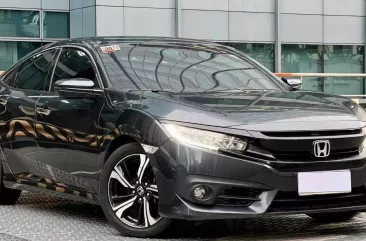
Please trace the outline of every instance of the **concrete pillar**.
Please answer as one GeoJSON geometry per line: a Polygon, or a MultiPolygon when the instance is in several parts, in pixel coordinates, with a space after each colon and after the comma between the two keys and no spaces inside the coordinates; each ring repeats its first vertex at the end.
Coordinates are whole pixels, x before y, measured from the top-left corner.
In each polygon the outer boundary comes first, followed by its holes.
{"type": "Polygon", "coordinates": [[[282,44],[281,33],[281,0],[276,0],[275,13],[275,57],[275,72],[281,72],[281,61],[282,49],[281,42],[282,44]]]}

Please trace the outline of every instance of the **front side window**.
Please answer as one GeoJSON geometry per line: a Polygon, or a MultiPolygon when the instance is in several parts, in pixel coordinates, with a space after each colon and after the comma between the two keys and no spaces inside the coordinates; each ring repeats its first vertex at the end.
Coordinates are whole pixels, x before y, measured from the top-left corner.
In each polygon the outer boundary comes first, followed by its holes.
{"type": "Polygon", "coordinates": [[[162,90],[176,92],[199,92],[233,90],[284,90],[283,84],[279,80],[272,76],[265,70],[240,54],[232,52],[226,49],[212,45],[195,45],[191,44],[171,46],[172,45],[136,44],[115,44],[108,46],[97,46],[96,48],[102,60],[112,84],[121,89],[154,90],[162,90]]]}
{"type": "Polygon", "coordinates": [[[93,81],[97,87],[97,81],[96,74],[94,70],[93,65],[91,61],[87,55],[83,51],[76,49],[68,48],[62,49],[62,51],[58,59],[55,70],[52,83],[53,83],[59,80],[74,79],[77,81],[77,79],[88,79],[93,81]]]}
{"type": "Polygon", "coordinates": [[[44,90],[48,79],[51,74],[51,67],[56,55],[57,49],[46,51],[35,55],[24,62],[19,72],[16,80],[14,86],[16,88],[32,90],[44,90]]]}

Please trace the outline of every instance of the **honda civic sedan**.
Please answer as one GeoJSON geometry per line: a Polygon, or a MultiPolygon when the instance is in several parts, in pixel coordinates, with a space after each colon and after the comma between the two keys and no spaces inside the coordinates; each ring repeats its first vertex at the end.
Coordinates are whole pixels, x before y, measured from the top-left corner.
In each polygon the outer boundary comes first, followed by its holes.
{"type": "Polygon", "coordinates": [[[124,235],[139,237],[151,237],[163,233],[176,219],[195,220],[246,218],[279,214],[306,214],[319,221],[330,222],[350,219],[366,208],[366,166],[365,135],[366,113],[360,106],[348,98],[329,94],[301,91],[301,81],[290,79],[279,79],[257,62],[233,48],[214,43],[189,39],[116,37],[112,38],[81,38],[49,44],[27,55],[0,77],[0,107],[1,175],[0,204],[15,204],[22,190],[34,190],[47,194],[100,205],[110,223],[124,235]]]}

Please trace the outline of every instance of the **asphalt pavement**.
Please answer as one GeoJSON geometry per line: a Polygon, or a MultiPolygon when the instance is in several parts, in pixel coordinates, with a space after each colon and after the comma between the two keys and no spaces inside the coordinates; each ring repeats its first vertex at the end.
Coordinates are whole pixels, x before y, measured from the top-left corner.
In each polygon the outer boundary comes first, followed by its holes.
{"type": "MultiPolygon", "coordinates": [[[[113,241],[124,240],[129,241],[144,240],[135,238],[123,237],[109,224],[100,207],[95,205],[79,203],[58,198],[49,197],[36,193],[22,193],[17,205],[11,206],[0,206],[0,240],[33,241],[44,241],[48,240],[65,241],[77,240],[81,241],[104,240],[113,241]]],[[[362,213],[349,222],[330,224],[320,224],[304,215],[280,216],[273,216],[260,218],[240,220],[231,220],[200,222],[178,222],[168,233],[156,240],[226,240],[252,240],[282,240],[305,240],[309,241],[342,240],[366,240],[366,213],[362,213]]]]}

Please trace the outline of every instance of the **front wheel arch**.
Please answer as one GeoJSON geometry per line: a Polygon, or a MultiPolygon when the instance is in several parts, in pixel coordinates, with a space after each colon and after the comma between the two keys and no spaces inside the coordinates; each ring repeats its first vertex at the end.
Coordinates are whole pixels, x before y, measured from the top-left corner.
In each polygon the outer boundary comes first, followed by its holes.
{"type": "Polygon", "coordinates": [[[109,145],[106,151],[104,159],[104,164],[105,164],[109,157],[120,147],[130,143],[137,143],[139,142],[135,139],[127,135],[122,135],[115,137],[109,145]]]}

